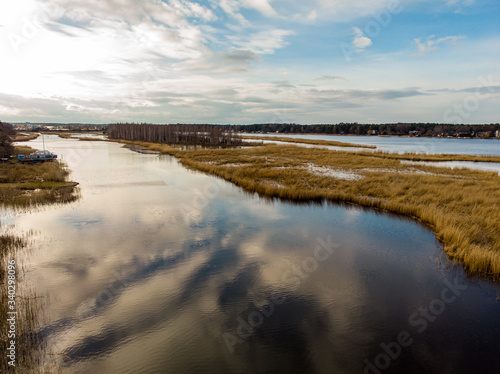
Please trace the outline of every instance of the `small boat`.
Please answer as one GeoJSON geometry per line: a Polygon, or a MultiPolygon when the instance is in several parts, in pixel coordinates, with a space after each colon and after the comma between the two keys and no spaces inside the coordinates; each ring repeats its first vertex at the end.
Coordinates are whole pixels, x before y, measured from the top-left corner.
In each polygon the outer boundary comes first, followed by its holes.
{"type": "Polygon", "coordinates": [[[18,155],[18,161],[22,163],[36,163],[54,160],[55,159],[57,159],[57,155],[50,152],[46,150],[41,150],[33,153],[27,156],[22,155],[18,155]]]}

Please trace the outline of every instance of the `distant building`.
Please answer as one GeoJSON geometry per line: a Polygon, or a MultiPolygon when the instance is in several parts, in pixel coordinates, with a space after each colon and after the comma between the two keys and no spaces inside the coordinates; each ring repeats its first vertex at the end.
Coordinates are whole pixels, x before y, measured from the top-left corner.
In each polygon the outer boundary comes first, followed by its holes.
{"type": "Polygon", "coordinates": [[[499,138],[500,138],[500,130],[496,130],[496,137],[499,138]]]}

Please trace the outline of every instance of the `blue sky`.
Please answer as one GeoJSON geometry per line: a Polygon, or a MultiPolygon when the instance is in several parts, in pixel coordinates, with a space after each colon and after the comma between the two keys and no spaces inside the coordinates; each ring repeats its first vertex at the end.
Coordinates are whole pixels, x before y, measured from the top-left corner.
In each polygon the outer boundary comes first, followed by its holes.
{"type": "Polygon", "coordinates": [[[274,122],[321,123],[356,122],[364,123],[399,122],[499,123],[500,75],[500,2],[481,0],[309,0],[210,0],[200,1],[178,0],[20,0],[0,5],[0,120],[42,122],[90,122],[105,123],[119,121],[166,123],[263,123],[274,122]]]}

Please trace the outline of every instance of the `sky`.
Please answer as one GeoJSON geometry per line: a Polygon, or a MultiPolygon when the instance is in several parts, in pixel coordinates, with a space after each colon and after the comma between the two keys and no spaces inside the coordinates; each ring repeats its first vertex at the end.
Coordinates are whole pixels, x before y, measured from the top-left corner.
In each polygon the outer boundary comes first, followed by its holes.
{"type": "Polygon", "coordinates": [[[476,123],[500,123],[500,0],[270,0],[17,0],[0,2],[0,121],[105,123],[116,122],[250,124],[255,123],[296,123],[307,124],[348,122],[371,123],[403,122],[476,123]]]}

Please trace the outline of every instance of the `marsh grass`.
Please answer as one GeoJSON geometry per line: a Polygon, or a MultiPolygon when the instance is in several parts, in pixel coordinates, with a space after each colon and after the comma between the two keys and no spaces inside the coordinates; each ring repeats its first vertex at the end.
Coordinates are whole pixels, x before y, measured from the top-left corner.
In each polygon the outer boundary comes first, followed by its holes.
{"type": "Polygon", "coordinates": [[[41,133],[45,135],[57,135],[61,138],[66,139],[73,139],[73,135],[77,134],[76,133],[67,131],[45,131],[41,133]]]}
{"type": "MultiPolygon", "coordinates": [[[[399,153],[378,150],[376,151],[364,151],[358,152],[358,154],[370,157],[375,157],[398,160],[419,161],[439,162],[440,161],[460,161],[483,162],[489,162],[500,163],[500,156],[474,155],[446,154],[427,154],[415,152],[399,153]]],[[[284,143],[306,144],[310,145],[331,146],[349,148],[355,148],[376,149],[376,146],[368,145],[360,145],[352,143],[347,143],[334,141],[305,139],[280,137],[275,137],[243,136],[243,139],[278,141],[284,143]]]]}
{"type": "Polygon", "coordinates": [[[15,142],[23,142],[33,140],[38,138],[39,137],[39,133],[16,133],[16,135],[12,137],[12,141],[15,142]]]}
{"type": "Polygon", "coordinates": [[[472,275],[500,277],[500,177],[497,173],[464,169],[447,169],[421,165],[401,164],[400,159],[410,159],[415,156],[410,154],[387,157],[379,153],[363,153],[279,145],[268,145],[250,148],[213,150],[181,151],[163,144],[150,144],[142,142],[138,145],[177,157],[184,166],[218,176],[243,188],[247,191],[270,197],[275,197],[296,201],[328,201],[350,203],[412,217],[430,227],[444,246],[444,250],[449,257],[458,262],[472,275]],[[356,175],[356,179],[344,179],[346,173],[356,175]],[[318,169],[332,172],[318,174],[318,169]]]}
{"type": "MultiPolygon", "coordinates": [[[[78,199],[79,193],[76,182],[67,182],[70,173],[66,165],[61,161],[52,161],[38,164],[22,164],[15,162],[0,164],[0,204],[4,206],[23,206],[72,202],[78,199]]],[[[28,147],[15,147],[15,154],[26,154],[35,151],[28,147]]]]}
{"type": "Polygon", "coordinates": [[[500,163],[500,156],[474,155],[446,154],[425,154],[414,152],[401,154],[384,151],[377,151],[375,152],[361,152],[358,154],[369,157],[376,157],[380,158],[397,160],[437,162],[452,161],[486,162],[495,163],[500,163]]]}
{"type": "Polygon", "coordinates": [[[3,373],[38,373],[41,364],[44,359],[45,342],[40,331],[41,313],[44,300],[40,297],[23,282],[24,269],[16,260],[16,313],[16,331],[15,338],[8,337],[7,319],[11,317],[7,314],[8,308],[7,276],[8,262],[16,258],[19,251],[25,250],[29,242],[29,234],[21,236],[5,231],[0,236],[0,242],[2,250],[0,254],[0,281],[1,285],[0,292],[0,351],[5,355],[0,368],[3,373]],[[16,340],[16,367],[9,367],[6,356],[10,340],[16,340]]]}
{"type": "Polygon", "coordinates": [[[334,141],[296,138],[281,137],[271,136],[267,137],[255,136],[246,136],[246,135],[241,138],[246,139],[268,141],[277,141],[287,143],[293,143],[314,145],[329,146],[343,147],[347,148],[351,147],[359,148],[376,149],[376,146],[372,145],[362,145],[350,143],[334,141]]]}

